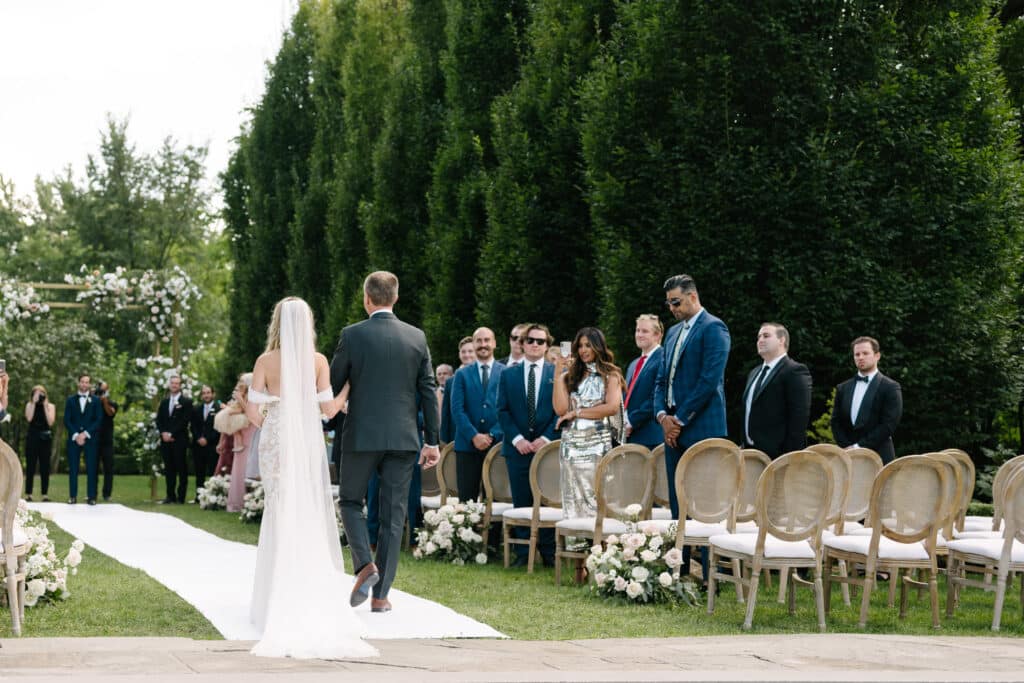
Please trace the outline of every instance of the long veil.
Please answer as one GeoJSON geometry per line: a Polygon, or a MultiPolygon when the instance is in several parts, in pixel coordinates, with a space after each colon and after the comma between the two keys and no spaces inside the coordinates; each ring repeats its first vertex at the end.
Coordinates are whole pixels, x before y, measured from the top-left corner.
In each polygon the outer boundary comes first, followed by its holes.
{"type": "Polygon", "coordinates": [[[361,639],[362,624],[348,603],[349,581],[345,574],[331,490],[316,389],[314,336],[311,310],[304,301],[296,299],[283,302],[280,321],[281,389],[278,420],[279,451],[277,455],[279,469],[276,490],[268,496],[260,534],[257,568],[254,596],[254,621],[263,621],[263,639],[252,649],[255,655],[325,658],[377,656],[377,650],[361,639]],[[265,598],[266,609],[261,615],[256,605],[265,598]]]}

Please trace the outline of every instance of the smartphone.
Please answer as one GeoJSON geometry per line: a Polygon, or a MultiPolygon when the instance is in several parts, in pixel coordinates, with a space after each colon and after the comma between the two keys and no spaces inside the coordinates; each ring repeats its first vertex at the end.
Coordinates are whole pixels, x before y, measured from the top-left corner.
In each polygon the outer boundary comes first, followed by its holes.
{"type": "Polygon", "coordinates": [[[560,344],[560,353],[562,357],[567,358],[571,355],[571,348],[572,342],[568,341],[561,341],[560,344]]]}

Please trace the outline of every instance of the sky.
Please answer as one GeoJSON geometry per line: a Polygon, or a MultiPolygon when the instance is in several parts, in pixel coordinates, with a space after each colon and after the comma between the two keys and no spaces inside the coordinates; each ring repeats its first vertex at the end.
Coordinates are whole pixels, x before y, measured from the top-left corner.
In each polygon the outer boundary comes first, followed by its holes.
{"type": "Polygon", "coordinates": [[[207,182],[214,189],[218,174],[225,168],[247,108],[258,102],[263,90],[267,61],[273,60],[295,7],[296,0],[178,0],[169,3],[152,0],[0,0],[0,176],[14,183],[17,196],[32,195],[36,175],[49,180],[70,164],[76,178],[83,178],[87,154],[96,154],[108,114],[128,121],[128,137],[138,152],[156,152],[168,135],[180,145],[208,145],[207,182]]]}

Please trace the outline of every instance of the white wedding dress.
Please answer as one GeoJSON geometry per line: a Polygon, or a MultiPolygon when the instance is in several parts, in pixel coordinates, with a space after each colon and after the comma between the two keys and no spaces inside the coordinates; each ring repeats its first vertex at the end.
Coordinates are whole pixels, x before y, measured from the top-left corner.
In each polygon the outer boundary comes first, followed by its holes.
{"type": "Polygon", "coordinates": [[[379,656],[377,650],[362,638],[364,627],[348,603],[351,577],[345,574],[323,440],[319,402],[332,399],[331,391],[316,393],[312,320],[307,304],[298,300],[284,302],[281,319],[281,397],[275,397],[250,388],[248,400],[262,404],[265,415],[261,433],[259,457],[265,496],[265,506],[260,532],[250,618],[263,634],[251,652],[258,656],[331,659],[379,656]]]}

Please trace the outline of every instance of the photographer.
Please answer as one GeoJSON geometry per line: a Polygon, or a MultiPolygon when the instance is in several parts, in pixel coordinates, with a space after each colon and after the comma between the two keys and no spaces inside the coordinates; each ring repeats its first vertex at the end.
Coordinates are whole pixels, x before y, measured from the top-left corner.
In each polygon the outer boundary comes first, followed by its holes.
{"type": "Polygon", "coordinates": [[[26,500],[31,501],[35,474],[38,465],[41,482],[42,501],[48,501],[48,493],[53,435],[52,429],[56,415],[55,405],[49,401],[45,388],[41,385],[37,385],[32,388],[31,397],[25,408],[25,417],[29,425],[26,438],[25,450],[26,460],[25,488],[26,500]]]}
{"type": "Polygon", "coordinates": [[[5,362],[0,360],[0,363],[4,363],[4,367],[0,368],[0,423],[7,417],[8,397],[8,384],[9,378],[5,369],[5,362]]]}
{"type": "Polygon", "coordinates": [[[112,486],[114,471],[114,418],[118,410],[118,404],[110,398],[110,388],[108,383],[101,380],[98,384],[95,396],[99,399],[103,413],[99,438],[99,463],[102,468],[103,476],[102,496],[104,501],[109,501],[112,491],[112,486]]]}

